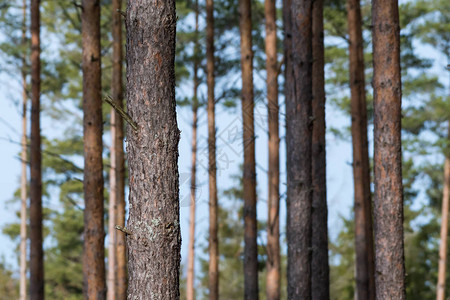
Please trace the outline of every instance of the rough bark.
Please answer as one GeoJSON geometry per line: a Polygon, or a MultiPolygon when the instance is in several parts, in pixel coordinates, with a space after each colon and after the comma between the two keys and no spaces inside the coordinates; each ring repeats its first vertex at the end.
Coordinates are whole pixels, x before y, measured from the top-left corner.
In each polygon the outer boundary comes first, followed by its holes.
{"type": "Polygon", "coordinates": [[[85,202],[84,217],[84,251],[83,255],[84,297],[90,299],[105,299],[106,293],[104,252],[104,238],[105,234],[103,213],[104,205],[103,193],[102,134],[102,112],[101,89],[101,67],[100,44],[100,2],[95,0],[83,0],[82,5],[82,55],[83,77],[83,106],[84,118],[83,122],[84,132],[84,198],[85,202]]]}
{"type": "Polygon", "coordinates": [[[278,128],[279,124],[278,87],[278,71],[277,48],[276,8],[275,0],[265,0],[265,20],[266,36],[265,40],[266,54],[266,64],[267,76],[266,80],[267,86],[269,139],[268,146],[269,150],[268,175],[268,213],[267,246],[267,256],[266,295],[268,300],[273,300],[280,299],[280,255],[279,232],[279,132],[278,128]]]}
{"type": "Polygon", "coordinates": [[[39,10],[40,0],[31,0],[31,75],[32,85],[31,89],[32,95],[31,100],[31,124],[30,175],[31,179],[30,186],[30,299],[35,300],[44,299],[44,281],[43,258],[42,210],[42,192],[41,169],[41,147],[40,124],[40,71],[41,67],[40,58],[40,14],[39,10]]]}
{"type": "Polygon", "coordinates": [[[130,208],[127,229],[132,233],[127,236],[128,256],[128,299],[179,299],[179,275],[181,238],[179,216],[178,145],[180,133],[177,127],[175,93],[175,40],[176,24],[175,1],[142,0],[144,1],[128,1],[126,22],[127,30],[127,111],[138,126],[137,132],[128,125],[127,130],[130,188],[130,208]]]}
{"type": "Polygon", "coordinates": [[[313,189],[312,204],[312,250],[311,273],[311,295],[312,299],[330,299],[329,288],[328,240],[327,215],[326,180],[325,113],[324,66],[324,44],[323,21],[323,0],[317,0],[313,2],[312,41],[313,60],[312,71],[312,89],[313,97],[312,108],[313,118],[312,141],[312,185],[313,189]]]}
{"type": "Polygon", "coordinates": [[[364,60],[361,13],[359,0],[347,0],[349,40],[350,76],[351,100],[351,124],[353,155],[354,202],[355,222],[355,243],[356,265],[356,289],[357,299],[375,299],[374,251],[373,246],[372,207],[370,185],[370,169],[368,148],[367,125],[367,115],[364,66],[364,60]]]}
{"type": "Polygon", "coordinates": [[[197,57],[199,54],[199,25],[198,23],[199,19],[198,0],[195,0],[195,35],[194,58],[193,83],[194,87],[193,91],[192,114],[192,146],[191,169],[190,208],[189,238],[188,253],[188,264],[187,281],[186,296],[187,300],[195,300],[194,284],[195,276],[194,270],[195,260],[195,231],[196,199],[196,166],[197,144],[197,123],[198,101],[197,93],[199,84],[198,73],[199,64],[197,57]]]}
{"type": "MultiPolygon", "coordinates": [[[[439,252],[438,284],[437,287],[437,300],[445,300],[445,279],[446,275],[447,253],[448,227],[448,215],[449,211],[450,191],[450,156],[447,154],[445,158],[444,167],[444,177],[443,192],[442,207],[441,228],[440,239],[441,237],[439,252]]],[[[449,124],[448,133],[448,137],[450,140],[450,121],[449,124]]]]}
{"type": "MultiPolygon", "coordinates": [[[[111,158],[110,181],[109,218],[108,230],[109,232],[108,267],[108,299],[126,299],[126,288],[127,284],[125,242],[125,238],[123,234],[118,234],[114,225],[124,226],[125,220],[125,203],[124,199],[125,179],[124,156],[123,145],[124,134],[123,129],[123,121],[119,114],[113,109],[111,109],[111,158]]],[[[112,99],[116,102],[118,106],[123,107],[122,61],[122,15],[117,11],[122,9],[122,0],[112,0],[112,45],[113,49],[112,58],[112,80],[111,85],[112,99]]]]}
{"type": "Polygon", "coordinates": [[[374,203],[375,262],[375,278],[377,299],[405,299],[405,279],[404,256],[403,225],[402,159],[401,148],[401,84],[400,61],[400,33],[398,7],[398,1],[380,0],[374,0],[372,8],[372,22],[374,77],[373,75],[374,98],[374,180],[375,184],[374,203]]]}
{"type": "Polygon", "coordinates": [[[288,260],[287,272],[288,276],[288,299],[311,299],[311,273],[312,207],[312,170],[311,159],[312,149],[311,145],[312,137],[312,1],[306,0],[292,0],[291,10],[292,42],[292,73],[286,76],[292,76],[292,88],[289,95],[286,99],[286,134],[287,156],[287,224],[288,260]]]}
{"type": "Polygon", "coordinates": [[[251,7],[251,0],[239,0],[239,8],[240,18],[239,22],[240,28],[241,44],[242,98],[243,138],[244,163],[243,166],[243,187],[244,211],[244,299],[258,299],[258,268],[257,245],[256,197],[256,182],[255,159],[254,113],[253,110],[254,102],[253,95],[253,62],[252,39],[251,28],[252,30],[251,7]]]}

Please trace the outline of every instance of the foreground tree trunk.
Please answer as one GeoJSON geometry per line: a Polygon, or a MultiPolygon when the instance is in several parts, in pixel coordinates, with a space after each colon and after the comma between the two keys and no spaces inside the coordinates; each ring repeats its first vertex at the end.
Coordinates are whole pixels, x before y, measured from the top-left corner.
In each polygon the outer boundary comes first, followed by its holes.
{"type": "Polygon", "coordinates": [[[40,124],[40,73],[41,69],[40,56],[40,14],[39,10],[40,4],[40,0],[31,0],[31,65],[32,93],[31,122],[30,177],[31,175],[30,192],[30,299],[36,300],[44,298],[44,281],[43,258],[42,210],[42,192],[41,169],[41,147],[40,124]]]}
{"type": "Polygon", "coordinates": [[[105,299],[106,294],[104,248],[104,225],[103,210],[104,206],[103,193],[103,186],[102,139],[102,112],[101,89],[101,67],[100,44],[100,1],[84,0],[82,4],[82,43],[83,53],[82,57],[83,75],[84,147],[84,198],[85,202],[84,217],[84,245],[83,262],[84,284],[84,297],[88,299],[105,299]]]}
{"type": "Polygon", "coordinates": [[[130,174],[130,209],[127,229],[131,233],[127,236],[128,256],[128,299],[179,299],[179,277],[181,237],[179,215],[178,144],[180,133],[177,127],[175,93],[175,40],[176,24],[175,1],[142,0],[144,1],[128,1],[126,22],[127,28],[127,102],[128,113],[137,124],[137,131],[128,125],[127,137],[128,143],[127,149],[130,174]]]}
{"type": "Polygon", "coordinates": [[[206,0],[206,45],[207,67],[207,78],[208,100],[207,104],[208,126],[208,160],[209,188],[209,296],[211,300],[217,300],[219,296],[219,271],[218,266],[219,258],[218,235],[218,208],[216,174],[216,147],[215,124],[215,100],[214,89],[215,85],[214,46],[214,5],[213,0],[206,0]]]}
{"type": "Polygon", "coordinates": [[[253,108],[254,104],[253,93],[253,62],[252,37],[251,0],[239,0],[241,48],[242,91],[243,142],[244,152],[243,177],[244,218],[244,299],[250,299],[254,300],[258,299],[258,268],[257,245],[256,196],[255,146],[254,125],[254,115],[253,108]]]}
{"type": "Polygon", "coordinates": [[[312,41],[313,60],[312,69],[312,93],[313,97],[312,108],[313,119],[312,140],[312,185],[313,189],[312,206],[312,243],[311,278],[311,298],[319,300],[323,299],[326,300],[330,299],[329,290],[328,238],[327,219],[326,177],[326,154],[325,131],[325,110],[324,67],[324,44],[323,21],[323,0],[317,0],[313,2],[312,41]]]}
{"type": "Polygon", "coordinates": [[[375,272],[376,294],[378,299],[405,299],[405,279],[404,256],[403,225],[402,157],[401,152],[401,85],[400,62],[400,33],[398,7],[398,1],[382,0],[374,0],[372,8],[374,78],[373,76],[374,98],[374,180],[375,184],[374,203],[375,253],[375,272]]]}
{"type": "MultiPolygon", "coordinates": [[[[445,300],[445,286],[447,255],[448,226],[449,200],[450,202],[450,156],[447,154],[445,158],[444,169],[444,178],[443,191],[442,208],[441,227],[439,255],[438,283],[437,288],[437,300],[445,300]]],[[[448,137],[450,140],[450,121],[449,124],[448,133],[448,137]]]]}
{"type": "MultiPolygon", "coordinates": [[[[123,121],[119,114],[113,109],[111,111],[111,158],[110,183],[109,220],[108,228],[109,234],[108,265],[108,299],[126,299],[126,267],[125,236],[116,232],[115,225],[124,226],[125,220],[125,203],[124,199],[125,179],[124,157],[123,144],[124,135],[123,128],[123,121]]],[[[118,106],[123,107],[122,63],[122,15],[117,11],[122,9],[122,0],[112,0],[112,45],[113,49],[112,70],[112,80],[111,85],[112,99],[116,102],[118,106]]]]}
{"type": "Polygon", "coordinates": [[[353,159],[354,199],[355,223],[355,242],[356,264],[356,289],[357,299],[375,299],[374,251],[373,246],[372,207],[370,184],[370,169],[368,148],[367,127],[367,116],[364,65],[364,58],[360,4],[359,0],[348,0],[347,5],[348,19],[349,41],[350,75],[351,101],[351,107],[353,159]]]}

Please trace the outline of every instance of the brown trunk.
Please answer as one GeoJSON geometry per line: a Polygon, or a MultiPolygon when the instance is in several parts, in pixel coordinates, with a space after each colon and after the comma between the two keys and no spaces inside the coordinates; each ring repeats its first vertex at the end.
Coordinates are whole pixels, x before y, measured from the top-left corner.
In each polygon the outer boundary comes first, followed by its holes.
{"type": "Polygon", "coordinates": [[[39,10],[40,0],[31,0],[31,62],[32,96],[31,119],[31,125],[30,174],[31,178],[30,189],[30,299],[35,300],[44,299],[44,281],[43,258],[42,210],[42,192],[41,169],[41,147],[40,124],[40,28],[40,14],[39,10]]]}
{"type": "Polygon", "coordinates": [[[244,152],[243,177],[244,218],[244,299],[250,299],[254,300],[258,299],[259,294],[258,289],[258,268],[257,245],[256,191],[255,151],[254,120],[254,115],[253,108],[254,104],[253,93],[253,64],[251,4],[251,0],[239,0],[241,48],[242,91],[243,142],[244,152]]]}
{"type": "Polygon", "coordinates": [[[266,48],[267,90],[268,106],[269,138],[269,142],[268,146],[269,150],[268,193],[268,218],[267,241],[267,265],[266,288],[267,300],[273,300],[280,299],[280,255],[279,232],[279,136],[278,125],[279,117],[278,94],[278,71],[277,48],[276,9],[276,5],[275,0],[265,0],[266,37],[265,42],[266,48]]]}
{"type": "Polygon", "coordinates": [[[311,285],[312,211],[312,167],[311,163],[312,145],[312,60],[312,0],[292,0],[292,15],[291,19],[292,31],[292,74],[292,87],[291,94],[286,99],[286,133],[287,155],[287,223],[288,259],[287,273],[288,277],[288,299],[311,299],[311,285]]]}
{"type": "Polygon", "coordinates": [[[208,126],[208,153],[209,166],[208,170],[209,176],[209,259],[209,296],[211,300],[217,300],[219,296],[218,287],[219,289],[219,275],[218,262],[219,258],[218,241],[217,233],[218,229],[218,216],[217,212],[218,208],[216,174],[216,148],[215,125],[215,102],[214,89],[215,85],[214,62],[214,5],[213,0],[206,0],[206,7],[207,18],[206,37],[207,74],[208,100],[207,104],[208,126]]]}
{"type": "Polygon", "coordinates": [[[330,298],[329,291],[328,237],[327,222],[326,174],[325,113],[324,67],[323,0],[317,0],[313,2],[312,45],[313,56],[312,75],[312,88],[313,98],[312,107],[313,119],[312,142],[312,185],[313,189],[312,206],[312,248],[311,275],[311,297],[318,300],[330,298]]]}
{"type": "MultiPolygon", "coordinates": [[[[110,237],[108,255],[108,299],[126,299],[126,270],[125,239],[124,235],[118,234],[114,227],[117,225],[123,227],[125,222],[125,204],[124,197],[125,179],[123,143],[124,136],[122,119],[112,108],[111,113],[111,158],[110,181],[109,225],[108,229],[110,237]]],[[[122,65],[122,25],[121,14],[117,11],[122,9],[121,0],[113,0],[112,5],[112,35],[113,39],[112,80],[111,85],[112,97],[119,107],[123,107],[122,65]]]]}
{"type": "Polygon", "coordinates": [[[138,126],[137,131],[128,126],[127,136],[128,144],[127,148],[130,174],[130,204],[128,228],[131,234],[127,236],[128,256],[128,299],[179,299],[179,278],[181,238],[179,217],[178,143],[181,134],[177,127],[175,93],[175,40],[176,24],[175,1],[142,0],[144,1],[128,1],[126,22],[127,28],[127,100],[128,112],[138,126]]]}
{"type": "Polygon", "coordinates": [[[83,75],[84,147],[84,198],[85,202],[84,219],[84,245],[83,262],[84,284],[84,297],[90,299],[105,299],[106,293],[104,252],[104,238],[105,234],[103,213],[104,203],[103,195],[102,130],[101,72],[100,39],[100,2],[95,0],[83,0],[82,5],[82,47],[83,53],[82,57],[83,75]]]}
{"type": "MultiPolygon", "coordinates": [[[[447,255],[447,248],[448,226],[449,201],[450,199],[450,156],[446,155],[445,159],[444,168],[444,176],[443,193],[442,206],[441,229],[441,238],[439,252],[439,264],[438,275],[437,296],[437,300],[445,300],[445,286],[447,255]]],[[[450,121],[449,124],[448,133],[448,137],[450,140],[450,121]]]]}
{"type": "Polygon", "coordinates": [[[347,5],[348,17],[349,43],[350,73],[352,135],[353,157],[354,198],[355,222],[355,242],[356,264],[356,289],[357,299],[375,299],[374,251],[373,246],[372,209],[370,185],[370,169],[368,149],[367,126],[367,116],[364,65],[361,13],[359,0],[348,0],[347,5]]]}
{"type": "Polygon", "coordinates": [[[197,143],[197,119],[198,103],[197,92],[199,84],[198,75],[198,67],[199,43],[198,36],[199,38],[198,25],[199,17],[198,4],[198,0],[195,0],[195,24],[194,69],[193,80],[194,88],[193,92],[192,111],[193,115],[192,126],[192,149],[191,172],[191,186],[190,195],[191,199],[190,208],[189,239],[188,252],[188,264],[187,281],[186,296],[187,300],[195,300],[194,284],[195,276],[194,270],[195,260],[195,229],[196,197],[196,165],[197,143]]]}
{"type": "Polygon", "coordinates": [[[374,0],[372,8],[373,42],[373,52],[374,74],[373,78],[374,96],[374,180],[375,184],[374,203],[375,253],[375,271],[376,293],[378,299],[405,299],[405,279],[404,256],[403,225],[402,157],[401,150],[401,85],[400,62],[400,33],[398,7],[398,1],[382,0],[374,0]]]}
{"type": "MultiPolygon", "coordinates": [[[[20,300],[25,300],[27,296],[27,281],[26,277],[27,263],[27,162],[27,104],[28,98],[27,93],[26,70],[26,56],[24,52],[22,56],[22,68],[21,72],[22,80],[22,137],[21,142],[22,146],[21,159],[21,205],[20,216],[21,220],[20,225],[20,300]]],[[[27,1],[25,0],[23,2],[22,44],[25,50],[27,41],[26,40],[26,15],[27,1]]]]}

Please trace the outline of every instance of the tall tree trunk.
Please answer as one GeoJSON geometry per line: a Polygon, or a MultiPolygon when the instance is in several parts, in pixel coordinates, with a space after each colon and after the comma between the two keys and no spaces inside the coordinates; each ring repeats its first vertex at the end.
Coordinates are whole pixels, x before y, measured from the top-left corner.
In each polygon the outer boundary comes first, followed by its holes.
{"type": "Polygon", "coordinates": [[[376,294],[378,299],[405,299],[405,278],[403,228],[403,199],[402,176],[401,132],[401,84],[400,61],[400,35],[398,1],[382,0],[374,0],[372,8],[373,42],[373,54],[374,74],[373,78],[374,96],[374,180],[375,184],[374,203],[375,253],[375,271],[376,294]]]}
{"type": "Polygon", "coordinates": [[[370,184],[370,169],[368,149],[367,124],[367,115],[364,66],[364,58],[362,32],[362,26],[360,4],[359,0],[347,0],[349,43],[350,73],[351,101],[351,108],[353,159],[354,199],[355,223],[355,242],[356,264],[356,289],[357,299],[375,299],[374,251],[373,246],[372,207],[370,184]]]}
{"type": "Polygon", "coordinates": [[[191,199],[190,208],[189,241],[188,250],[188,266],[187,281],[186,296],[187,300],[194,300],[195,298],[194,286],[195,276],[194,268],[195,262],[195,226],[196,218],[195,220],[196,210],[196,166],[197,144],[197,123],[198,101],[197,93],[199,84],[198,75],[198,70],[199,64],[197,58],[199,54],[199,19],[198,0],[195,0],[195,25],[194,58],[193,83],[194,87],[193,92],[192,111],[193,115],[192,126],[192,145],[191,176],[191,182],[190,195],[191,199]]]}
{"type": "Polygon", "coordinates": [[[292,24],[292,75],[292,92],[286,100],[286,133],[287,155],[287,230],[288,252],[288,299],[311,299],[311,254],[312,243],[312,191],[311,187],[312,181],[312,145],[312,60],[312,0],[292,0],[292,24]]]}
{"type": "Polygon", "coordinates": [[[324,44],[323,21],[323,0],[317,0],[313,2],[312,41],[313,60],[312,69],[312,91],[313,97],[312,108],[313,118],[312,141],[312,185],[313,189],[312,206],[312,248],[311,275],[311,295],[312,299],[329,299],[329,279],[328,246],[327,209],[326,184],[326,173],[325,108],[324,69],[324,44]]]}
{"type": "MultiPolygon", "coordinates": [[[[449,200],[450,202],[450,155],[447,154],[445,157],[444,170],[444,177],[443,192],[442,207],[441,228],[441,232],[440,236],[441,238],[439,252],[439,264],[438,275],[437,296],[437,300],[445,300],[445,286],[447,255],[448,226],[449,200]]],[[[449,124],[448,133],[448,137],[450,140],[450,121],[449,124]]]]}
{"type": "Polygon", "coordinates": [[[259,294],[258,289],[258,268],[257,243],[256,193],[255,147],[254,122],[254,115],[253,108],[254,104],[253,93],[253,64],[251,4],[251,0],[239,0],[241,48],[242,91],[243,142],[244,152],[243,177],[244,219],[244,299],[258,299],[259,294]]]}
{"type": "MultiPolygon", "coordinates": [[[[125,177],[123,142],[124,137],[123,126],[123,120],[113,108],[111,111],[111,158],[110,181],[109,220],[109,224],[108,229],[109,233],[108,266],[108,299],[126,299],[126,288],[127,284],[125,242],[125,236],[116,232],[115,225],[124,226],[125,220],[125,202],[124,197],[125,177]]],[[[113,0],[112,5],[112,23],[113,51],[112,82],[111,86],[112,92],[112,97],[119,107],[123,107],[122,63],[122,21],[121,16],[118,10],[121,10],[122,5],[122,0],[113,0]]]]}
{"type": "Polygon", "coordinates": [[[83,262],[84,284],[84,297],[90,299],[105,299],[106,293],[104,252],[104,220],[103,215],[104,203],[103,194],[102,131],[101,71],[100,38],[100,2],[95,0],[82,0],[82,57],[83,75],[84,147],[84,199],[85,203],[84,218],[84,247],[83,262]]]}
{"type": "Polygon", "coordinates": [[[266,37],[265,42],[266,48],[267,90],[268,106],[269,140],[268,146],[269,150],[268,192],[269,196],[268,203],[268,219],[267,242],[267,263],[266,290],[267,300],[273,300],[280,299],[280,255],[279,232],[279,132],[278,128],[279,124],[278,87],[278,71],[277,48],[276,8],[275,0],[265,0],[266,37]]]}
{"type": "Polygon", "coordinates": [[[142,0],[144,1],[128,1],[127,10],[127,105],[129,114],[137,124],[138,128],[134,130],[128,125],[127,137],[128,143],[127,149],[130,172],[130,205],[128,227],[131,234],[127,236],[128,254],[128,299],[179,299],[179,277],[181,237],[179,215],[178,144],[180,133],[177,127],[175,93],[175,40],[176,24],[175,1],[142,0]]]}
{"type": "Polygon", "coordinates": [[[219,274],[218,263],[219,257],[218,236],[218,208],[216,174],[216,148],[215,125],[215,100],[214,89],[215,85],[214,46],[214,5],[213,0],[206,0],[206,23],[206,45],[207,67],[207,78],[208,100],[207,104],[208,126],[208,146],[209,200],[209,296],[211,300],[217,300],[219,296],[219,274]]]}
{"type": "Polygon", "coordinates": [[[30,189],[30,299],[35,300],[44,299],[44,281],[43,258],[42,210],[42,192],[41,169],[41,147],[40,124],[40,49],[40,14],[39,10],[40,0],[31,0],[31,62],[32,96],[31,119],[31,125],[30,174],[31,178],[30,189]]]}
{"type": "MultiPolygon", "coordinates": [[[[26,54],[22,53],[22,67],[21,71],[22,81],[22,137],[21,142],[22,146],[21,159],[21,206],[20,215],[21,219],[20,228],[20,300],[25,300],[27,296],[27,281],[26,277],[27,263],[27,189],[27,116],[27,104],[28,98],[27,93],[26,70],[26,54]]],[[[23,12],[22,35],[22,46],[25,48],[27,42],[26,37],[26,17],[27,1],[23,0],[23,12]]]]}

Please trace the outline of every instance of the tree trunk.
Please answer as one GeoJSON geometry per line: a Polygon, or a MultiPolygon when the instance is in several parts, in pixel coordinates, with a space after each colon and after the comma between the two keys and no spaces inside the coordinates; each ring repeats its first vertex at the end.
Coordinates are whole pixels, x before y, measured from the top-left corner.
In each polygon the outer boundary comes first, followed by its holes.
{"type": "MultiPolygon", "coordinates": [[[[22,146],[21,159],[21,205],[20,216],[21,220],[20,225],[20,300],[25,300],[27,297],[27,280],[26,276],[27,264],[27,190],[27,124],[27,104],[28,98],[27,93],[26,70],[26,56],[23,52],[22,59],[22,68],[21,72],[22,80],[22,137],[21,142],[22,146]]],[[[23,5],[22,41],[21,42],[25,49],[27,41],[26,38],[26,17],[27,1],[23,0],[23,5]]]]}
{"type": "Polygon", "coordinates": [[[128,230],[132,233],[127,236],[128,254],[128,299],[179,299],[179,278],[181,237],[179,219],[178,141],[181,134],[177,127],[175,93],[175,40],[176,24],[175,1],[142,0],[144,1],[128,1],[126,22],[127,28],[127,101],[128,112],[139,128],[135,130],[128,126],[127,136],[128,144],[127,148],[130,174],[130,206],[128,224],[128,230]]]}
{"type": "Polygon", "coordinates": [[[273,300],[280,299],[280,255],[279,232],[279,132],[278,128],[279,124],[278,87],[278,71],[277,48],[276,8],[275,0],[265,0],[266,37],[265,42],[266,48],[267,90],[268,106],[269,138],[269,142],[268,146],[269,150],[268,193],[268,219],[267,242],[267,265],[266,288],[267,300],[273,300]]]}
{"type": "Polygon", "coordinates": [[[374,0],[372,8],[373,38],[373,51],[374,73],[373,79],[374,95],[374,175],[375,179],[374,208],[375,250],[375,271],[376,293],[378,299],[405,299],[405,279],[404,256],[403,225],[402,157],[401,150],[401,84],[400,61],[400,33],[398,7],[398,1],[380,0],[374,0]]]}
{"type": "Polygon", "coordinates": [[[101,70],[100,39],[100,2],[95,0],[83,0],[82,5],[82,43],[83,53],[82,57],[83,75],[84,147],[84,198],[85,202],[84,219],[84,247],[83,262],[84,284],[84,297],[90,299],[105,299],[106,294],[104,248],[104,238],[105,234],[103,213],[104,203],[103,194],[102,131],[101,70]]]}
{"type": "Polygon", "coordinates": [[[218,287],[219,289],[219,274],[218,263],[219,259],[218,234],[218,208],[216,174],[216,148],[215,125],[215,102],[214,89],[215,85],[214,62],[214,5],[213,0],[206,0],[206,23],[206,45],[207,67],[207,78],[208,100],[207,104],[208,126],[208,147],[209,199],[209,296],[211,300],[217,300],[219,296],[218,287]]]}
{"type": "Polygon", "coordinates": [[[329,299],[329,279],[328,246],[327,209],[326,186],[326,167],[325,114],[324,63],[323,3],[323,0],[317,0],[313,2],[312,41],[313,60],[312,71],[312,89],[313,97],[312,108],[313,118],[312,141],[312,185],[313,189],[312,206],[312,248],[311,275],[311,295],[312,299],[329,299]]]}
{"type": "Polygon", "coordinates": [[[195,25],[194,58],[193,82],[194,86],[193,94],[192,109],[193,116],[192,125],[192,149],[191,172],[191,191],[190,215],[189,234],[188,257],[188,266],[187,281],[186,296],[187,300],[194,300],[195,298],[194,286],[195,276],[194,270],[195,260],[195,230],[196,196],[196,166],[197,144],[197,123],[198,101],[197,93],[199,84],[198,75],[198,70],[199,64],[197,58],[199,54],[199,28],[198,23],[199,19],[198,0],[195,0],[195,25]]]}
{"type": "Polygon", "coordinates": [[[292,62],[292,93],[286,100],[286,133],[287,155],[287,228],[288,254],[288,299],[311,299],[311,283],[312,213],[312,191],[311,187],[312,181],[312,102],[312,0],[292,0],[292,62]]]}
{"type": "MultiPolygon", "coordinates": [[[[447,154],[445,158],[444,169],[444,176],[443,193],[442,206],[441,229],[441,238],[439,252],[439,264],[438,275],[437,296],[437,300],[445,300],[445,286],[447,255],[447,248],[448,226],[449,201],[450,199],[450,156],[447,154]]],[[[450,140],[450,121],[449,124],[448,133],[448,137],[450,140]]]]}
{"type": "Polygon", "coordinates": [[[32,88],[31,128],[30,171],[31,180],[30,187],[30,299],[35,300],[44,299],[44,281],[43,258],[43,244],[42,221],[42,192],[41,169],[41,147],[40,124],[40,42],[40,14],[39,10],[40,0],[31,0],[31,66],[32,88]]]}
{"type": "Polygon", "coordinates": [[[258,289],[258,268],[257,245],[256,191],[255,151],[254,118],[253,105],[254,107],[253,90],[253,64],[251,4],[251,0],[239,0],[241,48],[242,89],[242,104],[244,160],[243,169],[243,187],[244,209],[244,299],[258,299],[259,294],[258,289]]]}
{"type": "Polygon", "coordinates": [[[349,44],[350,72],[352,134],[353,158],[354,199],[355,221],[355,242],[356,264],[356,289],[357,299],[375,299],[374,251],[373,246],[372,207],[370,184],[370,169],[368,149],[367,126],[367,116],[364,65],[364,59],[361,14],[359,0],[348,0],[347,5],[348,16],[349,44]]]}

